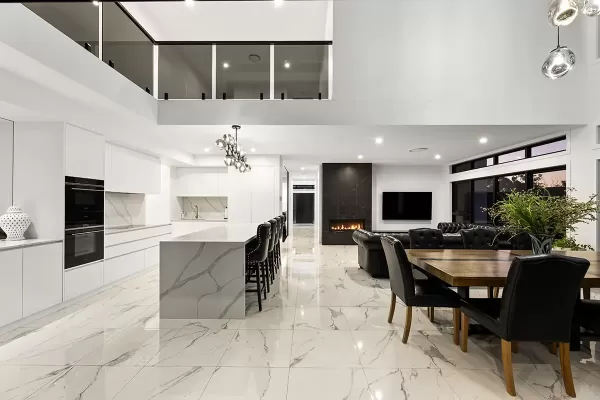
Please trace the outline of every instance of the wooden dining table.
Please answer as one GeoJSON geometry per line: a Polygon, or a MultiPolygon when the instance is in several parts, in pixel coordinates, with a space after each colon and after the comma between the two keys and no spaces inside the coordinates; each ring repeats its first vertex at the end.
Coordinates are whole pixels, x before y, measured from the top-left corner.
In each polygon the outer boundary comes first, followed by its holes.
{"type": "MultiPolygon", "coordinates": [[[[470,287],[504,287],[513,258],[520,256],[532,255],[532,251],[524,250],[478,250],[456,249],[407,249],[406,253],[410,262],[419,269],[445,282],[450,286],[456,287],[460,296],[467,299],[470,295],[470,287]]],[[[590,288],[600,288],[600,252],[588,251],[553,251],[553,254],[558,254],[586,259],[591,263],[582,285],[584,298],[590,298],[590,288]]],[[[579,327],[573,327],[571,350],[579,350],[579,327]]]]}

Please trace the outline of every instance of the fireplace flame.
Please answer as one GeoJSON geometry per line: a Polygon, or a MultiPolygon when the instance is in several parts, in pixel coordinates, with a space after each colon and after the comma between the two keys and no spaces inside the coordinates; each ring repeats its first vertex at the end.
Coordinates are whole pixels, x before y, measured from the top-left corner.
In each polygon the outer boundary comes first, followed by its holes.
{"type": "Polygon", "coordinates": [[[354,230],[361,229],[363,228],[362,224],[358,223],[350,223],[348,224],[342,223],[331,226],[331,230],[335,231],[354,230]]]}

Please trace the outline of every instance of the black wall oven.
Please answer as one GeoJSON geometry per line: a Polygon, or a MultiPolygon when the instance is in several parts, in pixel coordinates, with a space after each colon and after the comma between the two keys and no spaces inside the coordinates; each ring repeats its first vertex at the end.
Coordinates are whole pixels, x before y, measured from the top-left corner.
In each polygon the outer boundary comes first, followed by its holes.
{"type": "Polygon", "coordinates": [[[104,259],[104,181],[72,177],[66,177],[65,188],[65,269],[72,268],[104,259]]]}

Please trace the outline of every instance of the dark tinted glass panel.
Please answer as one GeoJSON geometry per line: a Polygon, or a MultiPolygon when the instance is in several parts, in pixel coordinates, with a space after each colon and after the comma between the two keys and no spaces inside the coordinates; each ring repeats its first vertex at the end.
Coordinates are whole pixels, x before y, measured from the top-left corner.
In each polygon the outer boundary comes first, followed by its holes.
{"type": "Polygon", "coordinates": [[[103,2],[103,61],[110,65],[114,65],[115,69],[144,90],[148,89],[152,94],[153,86],[153,44],[145,35],[127,16],[115,3],[103,2]]]}
{"type": "Polygon", "coordinates": [[[168,93],[168,99],[202,99],[202,94],[207,99],[212,98],[212,45],[161,45],[159,49],[158,72],[159,98],[165,98],[165,93],[168,93]]]}
{"type": "Polygon", "coordinates": [[[216,52],[217,80],[216,87],[217,97],[222,98],[224,93],[227,99],[260,99],[261,92],[265,100],[270,97],[270,45],[217,45],[216,52]]]}
{"type": "Polygon", "coordinates": [[[476,169],[485,167],[489,166],[494,165],[494,158],[492,157],[488,157],[490,158],[486,158],[473,161],[473,168],[476,169]]]}
{"type": "Polygon", "coordinates": [[[557,152],[566,150],[566,138],[558,141],[544,144],[537,146],[531,148],[531,156],[533,157],[557,152]]]}
{"type": "Polygon", "coordinates": [[[498,162],[499,164],[518,160],[523,159],[527,156],[526,155],[525,149],[521,149],[516,151],[504,154],[498,156],[498,162]]]}
{"type": "Polygon", "coordinates": [[[285,99],[318,99],[320,93],[323,100],[328,98],[328,88],[329,84],[328,80],[328,63],[329,45],[274,45],[274,76],[275,98],[280,100],[282,93],[285,99]]]}
{"type": "Polygon", "coordinates": [[[98,56],[99,52],[99,7],[94,5],[90,2],[82,3],[40,2],[38,3],[25,3],[24,5],[39,16],[71,39],[98,56]]]}
{"type": "Polygon", "coordinates": [[[494,178],[484,178],[484,179],[473,180],[473,223],[482,224],[490,223],[491,221],[486,210],[485,209],[490,207],[493,205],[494,197],[494,178]]]}
{"type": "Polygon", "coordinates": [[[557,171],[553,171],[537,173],[533,173],[533,188],[543,189],[547,190],[551,195],[556,196],[564,196],[566,193],[566,170],[561,170],[557,171]]]}
{"type": "Polygon", "coordinates": [[[457,164],[453,166],[453,173],[457,173],[467,171],[472,169],[471,162],[464,162],[466,163],[457,164]]]}
{"type": "Polygon", "coordinates": [[[453,183],[452,198],[452,208],[453,222],[466,223],[472,223],[471,208],[471,181],[466,181],[464,182],[457,182],[453,183]]]}

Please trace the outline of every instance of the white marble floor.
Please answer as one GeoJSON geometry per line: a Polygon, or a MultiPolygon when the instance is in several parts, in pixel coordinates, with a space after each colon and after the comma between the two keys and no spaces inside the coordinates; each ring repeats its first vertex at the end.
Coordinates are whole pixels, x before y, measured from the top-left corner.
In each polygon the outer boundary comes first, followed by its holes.
{"type": "MultiPolygon", "coordinates": [[[[47,316],[10,331],[0,331],[0,399],[131,400],[223,400],[245,399],[278,400],[498,399],[511,398],[504,390],[499,340],[491,336],[471,336],[467,354],[452,344],[451,312],[437,309],[437,323],[431,323],[422,311],[415,312],[409,343],[400,343],[405,308],[398,304],[394,325],[386,322],[390,294],[388,281],[372,279],[357,266],[356,246],[320,246],[311,227],[295,228],[284,246],[284,267],[261,312],[257,313],[255,294],[248,295],[248,317],[244,320],[165,321],[158,318],[158,270],[153,270],[47,316]]],[[[567,399],[560,376],[558,359],[539,344],[522,344],[514,359],[517,392],[521,399],[567,399]]],[[[600,352],[593,341],[585,351],[571,353],[578,399],[600,399],[600,352]]]]}

